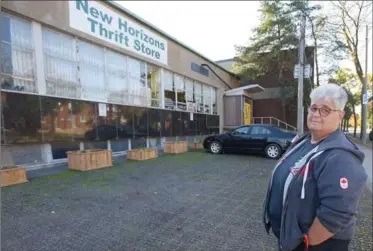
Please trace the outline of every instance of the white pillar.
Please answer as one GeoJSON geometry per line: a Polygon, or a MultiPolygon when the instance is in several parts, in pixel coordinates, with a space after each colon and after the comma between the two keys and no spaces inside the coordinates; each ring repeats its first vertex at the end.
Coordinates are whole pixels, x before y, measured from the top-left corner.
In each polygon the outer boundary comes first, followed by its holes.
{"type": "Polygon", "coordinates": [[[131,150],[132,149],[131,144],[131,139],[128,139],[128,150],[131,150]]]}
{"type": "Polygon", "coordinates": [[[46,93],[46,83],[45,79],[44,62],[43,48],[42,29],[41,24],[34,21],[33,20],[31,24],[32,30],[32,38],[34,42],[35,56],[35,64],[36,70],[35,68],[36,76],[36,83],[38,94],[43,95],[47,94],[46,93]]]}
{"type": "Polygon", "coordinates": [[[83,151],[84,149],[84,143],[82,142],[80,142],[79,147],[80,147],[80,151],[83,151]]]}

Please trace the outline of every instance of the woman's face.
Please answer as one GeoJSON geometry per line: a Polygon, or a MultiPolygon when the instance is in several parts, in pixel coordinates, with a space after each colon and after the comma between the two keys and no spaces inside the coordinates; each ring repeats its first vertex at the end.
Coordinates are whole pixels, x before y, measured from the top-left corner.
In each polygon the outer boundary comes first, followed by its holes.
{"type": "Polygon", "coordinates": [[[317,132],[324,134],[329,134],[337,129],[344,115],[344,111],[337,110],[332,99],[328,98],[326,99],[321,99],[316,101],[311,104],[308,110],[307,123],[308,128],[312,133],[312,131],[317,132]]]}

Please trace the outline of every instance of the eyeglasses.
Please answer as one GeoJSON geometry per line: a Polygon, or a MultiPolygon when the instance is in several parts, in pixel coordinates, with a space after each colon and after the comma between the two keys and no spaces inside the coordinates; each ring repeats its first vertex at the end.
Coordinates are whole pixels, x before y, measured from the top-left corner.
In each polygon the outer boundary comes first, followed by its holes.
{"type": "Polygon", "coordinates": [[[340,111],[338,110],[332,109],[325,107],[323,107],[319,108],[315,106],[311,106],[307,108],[310,113],[316,113],[318,110],[321,117],[327,117],[331,112],[340,111]]]}

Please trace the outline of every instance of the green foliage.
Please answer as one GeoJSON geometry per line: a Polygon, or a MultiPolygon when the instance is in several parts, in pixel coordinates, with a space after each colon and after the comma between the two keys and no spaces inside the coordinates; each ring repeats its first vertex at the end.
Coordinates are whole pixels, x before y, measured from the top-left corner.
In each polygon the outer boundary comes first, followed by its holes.
{"type": "Polygon", "coordinates": [[[294,67],[288,63],[290,55],[283,50],[296,48],[298,43],[298,39],[296,34],[296,30],[290,15],[286,3],[279,1],[262,1],[260,10],[261,14],[260,19],[260,25],[253,30],[253,36],[251,37],[249,46],[236,46],[236,50],[239,55],[240,59],[239,63],[234,64],[233,69],[234,72],[244,78],[252,80],[264,75],[269,72],[273,72],[278,73],[286,68],[290,68],[294,67]]]}

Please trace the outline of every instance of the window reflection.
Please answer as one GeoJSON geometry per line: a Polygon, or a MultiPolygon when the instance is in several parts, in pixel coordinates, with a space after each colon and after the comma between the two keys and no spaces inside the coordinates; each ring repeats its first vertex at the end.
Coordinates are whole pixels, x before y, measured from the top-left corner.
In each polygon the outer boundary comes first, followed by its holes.
{"type": "Polygon", "coordinates": [[[40,97],[41,101],[41,108],[43,137],[44,141],[49,142],[61,142],[72,141],[73,137],[73,128],[72,109],[72,105],[71,101],[67,99],[63,99],[48,97],[40,97]]]}
{"type": "Polygon", "coordinates": [[[207,122],[206,119],[206,115],[204,114],[198,114],[198,124],[199,134],[202,135],[207,135],[209,133],[208,130],[206,123],[207,122]]]}
{"type": "Polygon", "coordinates": [[[164,98],[165,108],[174,110],[176,106],[176,97],[175,93],[173,77],[172,73],[166,70],[164,72],[164,98]]]}
{"type": "Polygon", "coordinates": [[[43,27],[42,31],[43,41],[43,46],[45,66],[46,90],[47,94],[63,97],[72,97],[79,98],[81,94],[81,87],[78,82],[76,54],[75,41],[73,37],[63,34],[47,28],[43,27]]]}
{"type": "Polygon", "coordinates": [[[173,126],[172,111],[162,110],[160,110],[161,116],[161,137],[172,137],[173,135],[173,126]]]}
{"type": "Polygon", "coordinates": [[[185,112],[181,112],[181,114],[180,121],[181,119],[180,126],[180,136],[185,136],[189,135],[189,127],[190,113],[185,112]]]}
{"type": "Polygon", "coordinates": [[[203,112],[206,113],[211,113],[211,87],[209,86],[203,85],[203,98],[204,108],[203,112]]]}
{"type": "Polygon", "coordinates": [[[186,97],[185,88],[184,77],[181,76],[177,74],[174,74],[174,80],[175,88],[177,95],[177,109],[185,111],[186,109],[186,97]]]}
{"type": "Polygon", "coordinates": [[[194,94],[196,106],[197,112],[204,112],[203,106],[202,85],[200,83],[196,82],[194,84],[194,94]]]}
{"type": "Polygon", "coordinates": [[[172,124],[173,128],[172,132],[172,136],[180,136],[181,128],[181,117],[180,112],[176,111],[173,111],[172,114],[172,124]]]}
{"type": "Polygon", "coordinates": [[[211,96],[212,104],[212,108],[213,114],[218,114],[217,107],[217,92],[216,88],[212,88],[211,96]]]}
{"type": "Polygon", "coordinates": [[[110,104],[106,104],[106,116],[98,116],[98,124],[97,130],[98,140],[104,141],[108,140],[117,139],[118,137],[118,133],[117,126],[118,128],[117,115],[117,106],[115,105],[110,104]]]}
{"type": "Polygon", "coordinates": [[[148,109],[148,131],[149,137],[160,137],[161,135],[161,114],[160,110],[156,109],[148,109]]]}
{"type": "Polygon", "coordinates": [[[185,93],[187,105],[187,110],[190,112],[196,112],[196,108],[194,94],[194,82],[191,80],[187,78],[186,79],[185,81],[186,93],[185,93]]]}
{"type": "Polygon", "coordinates": [[[213,115],[206,115],[207,123],[208,133],[211,134],[215,134],[219,133],[219,116],[213,115]]]}
{"type": "Polygon", "coordinates": [[[81,82],[83,89],[83,97],[87,99],[94,100],[104,101],[106,99],[105,84],[105,76],[104,59],[105,57],[103,48],[94,45],[83,41],[79,41],[78,45],[79,51],[79,74],[81,82]]]}
{"type": "Polygon", "coordinates": [[[148,130],[147,119],[147,108],[140,108],[136,107],[135,109],[134,107],[134,138],[143,138],[147,137],[148,133],[147,128],[148,130]]]}
{"type": "Polygon", "coordinates": [[[97,103],[89,102],[84,101],[72,100],[72,124],[74,135],[74,140],[98,140],[97,128],[98,124],[97,117],[98,112],[97,111],[97,103]]]}
{"type": "Polygon", "coordinates": [[[129,75],[129,84],[128,88],[129,100],[129,104],[141,106],[148,106],[148,101],[150,101],[150,95],[151,97],[150,89],[146,85],[146,78],[145,63],[141,61],[128,57],[127,64],[127,71],[129,75]]]}
{"type": "Polygon", "coordinates": [[[108,88],[109,92],[108,97],[109,102],[113,102],[121,104],[129,104],[128,96],[129,92],[128,93],[127,72],[127,57],[118,53],[108,50],[107,49],[106,58],[107,80],[108,88]]]}
{"type": "Polygon", "coordinates": [[[160,105],[160,86],[161,76],[161,72],[160,68],[155,66],[151,65],[148,64],[148,71],[147,78],[148,88],[151,89],[151,106],[154,107],[159,107],[160,105]]]}
{"type": "Polygon", "coordinates": [[[2,77],[1,82],[1,88],[4,89],[36,93],[37,91],[35,80],[35,71],[33,43],[31,32],[31,23],[25,20],[2,12],[1,15],[1,43],[0,54],[1,60],[0,65],[0,69],[2,77]]]}
{"type": "Polygon", "coordinates": [[[23,94],[2,92],[1,97],[3,113],[4,118],[3,119],[4,127],[3,131],[4,141],[6,144],[29,143],[36,143],[42,141],[42,131],[40,111],[40,103],[39,96],[33,95],[27,95],[23,94]]]}
{"type": "Polygon", "coordinates": [[[133,112],[134,108],[133,107],[125,106],[118,106],[117,114],[118,118],[118,138],[120,139],[124,139],[133,138],[133,122],[134,116],[133,112]]]}

